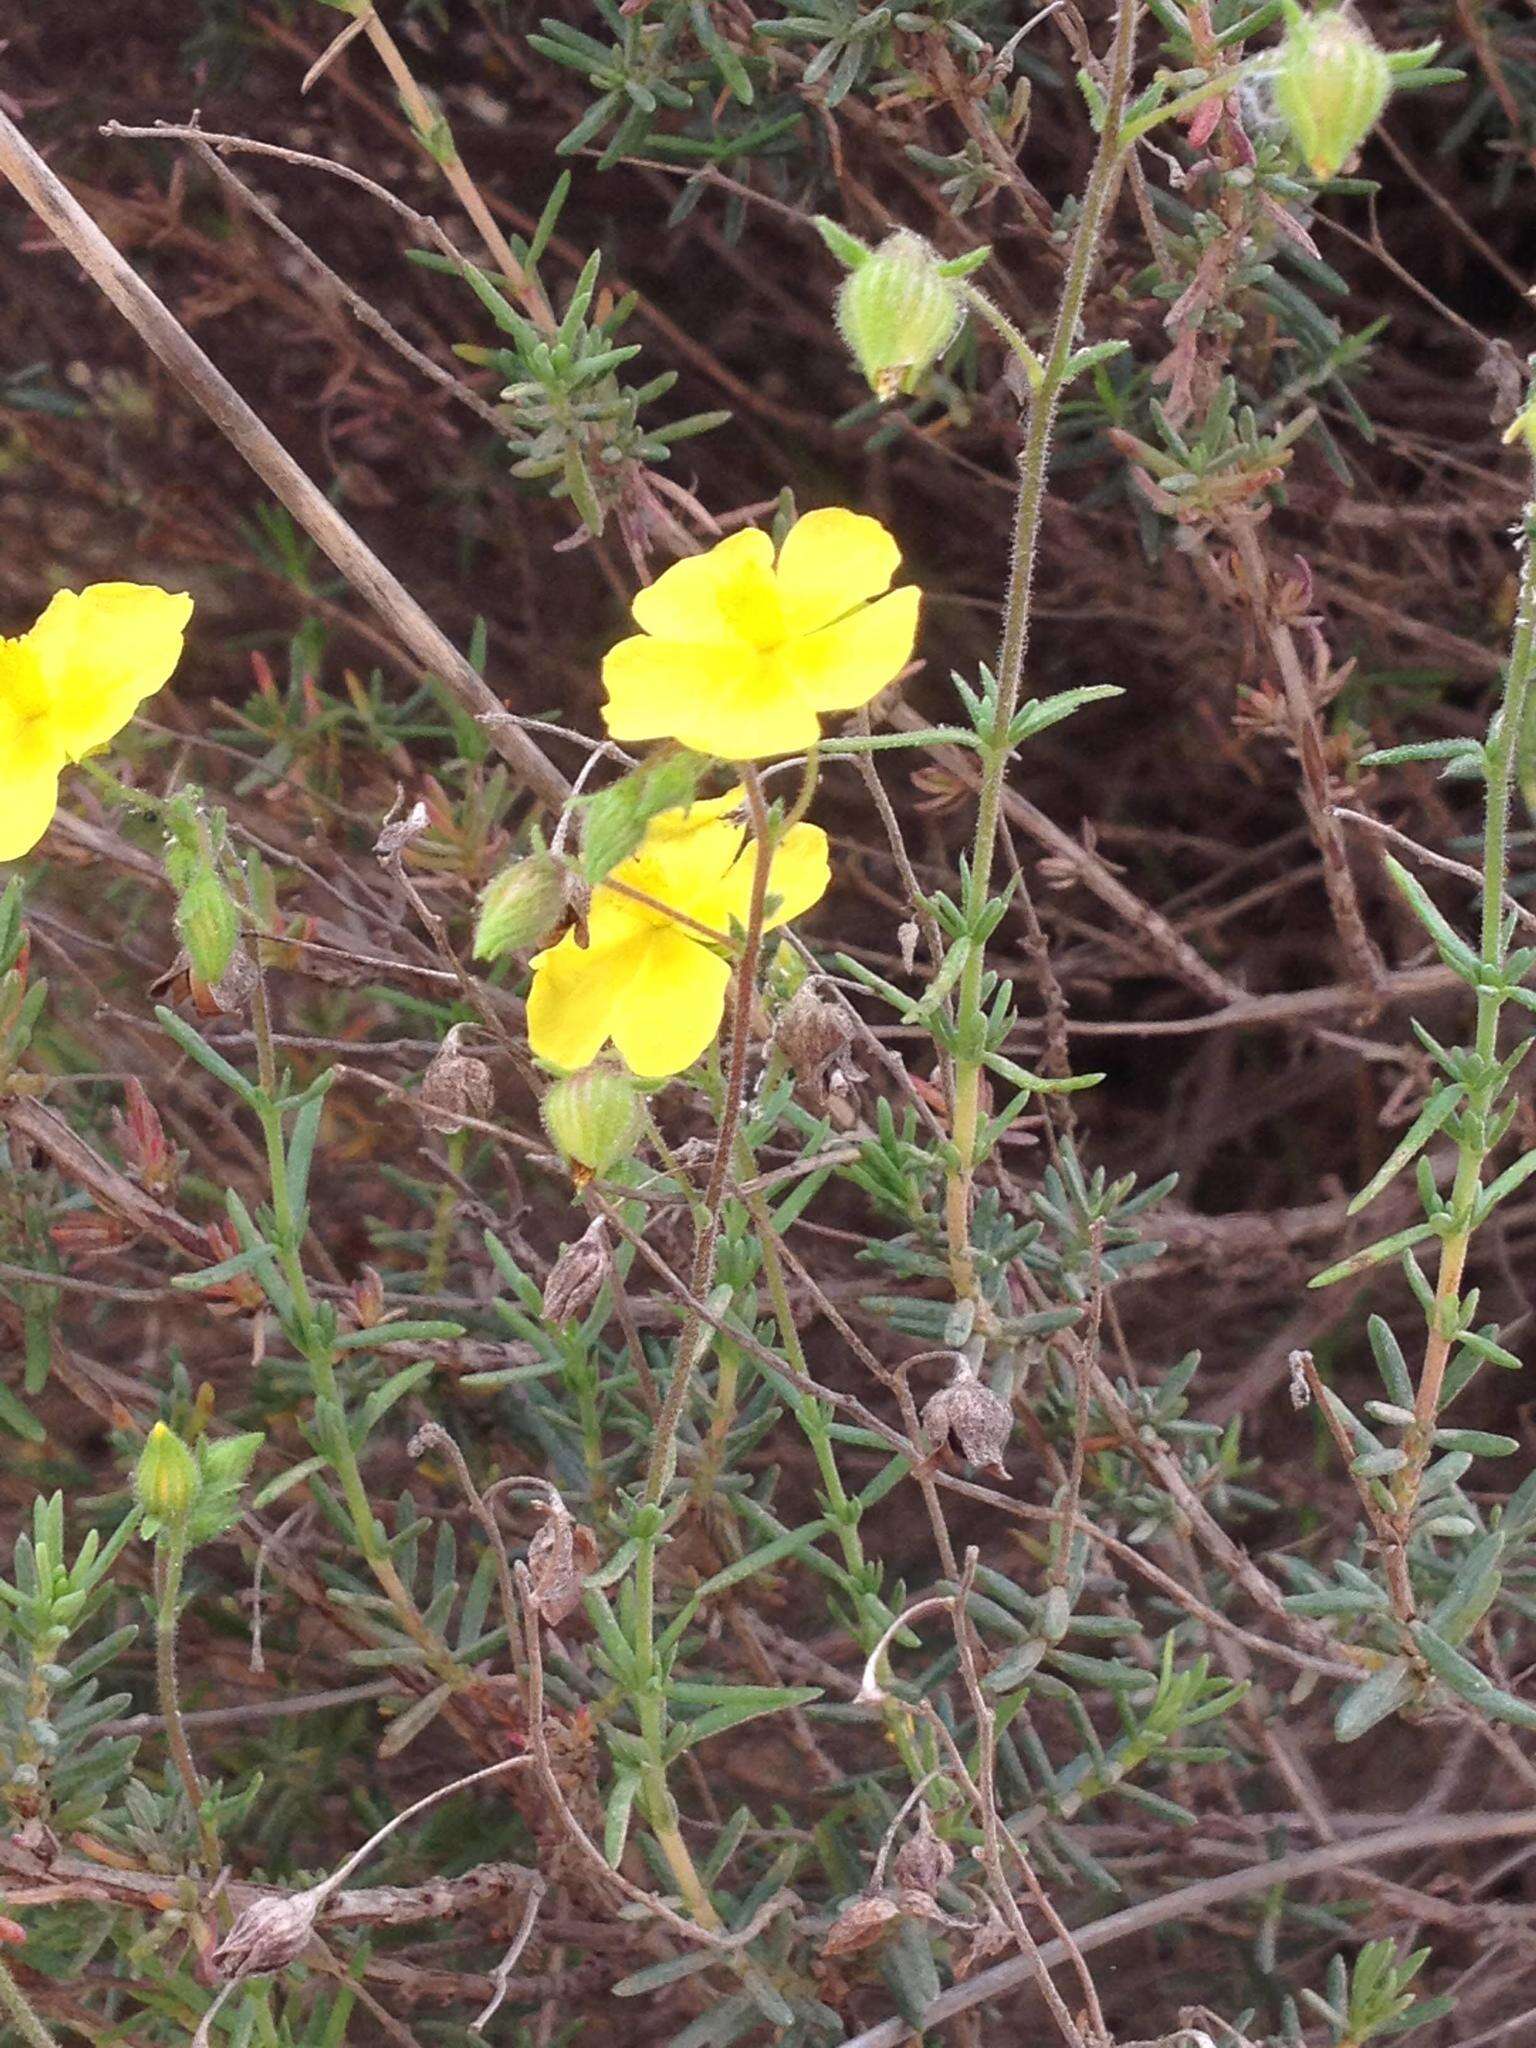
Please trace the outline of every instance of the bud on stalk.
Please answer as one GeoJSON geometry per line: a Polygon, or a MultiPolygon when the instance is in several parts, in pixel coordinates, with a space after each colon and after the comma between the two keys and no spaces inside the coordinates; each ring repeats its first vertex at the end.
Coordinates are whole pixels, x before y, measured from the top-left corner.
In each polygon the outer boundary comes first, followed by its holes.
{"type": "Polygon", "coordinates": [[[483,891],[473,941],[474,958],[492,962],[505,954],[538,945],[550,936],[566,910],[565,878],[558,862],[542,849],[500,870],[483,891]]]}
{"type": "Polygon", "coordinates": [[[550,1138],[581,1180],[605,1173],[633,1152],[643,1128],[643,1114],[638,1090],[631,1079],[614,1067],[597,1065],[557,1081],[544,1098],[541,1114],[550,1138]]]}
{"type": "Polygon", "coordinates": [[[198,982],[212,989],[222,982],[233,962],[240,939],[241,911],[215,867],[198,860],[181,881],[175,919],[192,974],[198,982]]]}
{"type": "Polygon", "coordinates": [[[134,1492],[142,1508],[159,1523],[175,1526],[185,1521],[200,1487],[195,1457],[187,1445],[163,1422],[156,1422],[142,1449],[134,1475],[134,1492]]]}
{"type": "Polygon", "coordinates": [[[1308,169],[1320,180],[1330,180],[1357,152],[1382,114],[1393,87],[1393,70],[1387,55],[1346,6],[1312,15],[1294,5],[1287,7],[1287,31],[1279,47],[1274,87],[1275,105],[1308,169]]]}
{"type": "Polygon", "coordinates": [[[961,324],[964,308],[960,288],[923,236],[901,229],[865,256],[844,280],[835,306],[838,327],[873,390],[882,400],[912,390],[923,372],[943,355],[961,324]]]}

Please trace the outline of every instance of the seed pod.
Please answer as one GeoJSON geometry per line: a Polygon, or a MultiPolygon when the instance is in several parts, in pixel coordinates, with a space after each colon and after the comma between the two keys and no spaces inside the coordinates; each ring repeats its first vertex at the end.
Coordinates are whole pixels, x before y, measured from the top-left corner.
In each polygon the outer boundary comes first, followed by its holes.
{"type": "Polygon", "coordinates": [[[819,995],[809,979],[800,986],[779,1017],[773,1041],[809,1100],[819,1109],[825,1106],[829,1068],[847,1048],[853,1035],[843,1011],[819,995]]]}
{"type": "Polygon", "coordinates": [[[931,1397],[922,1411],[922,1428],[937,1446],[952,1436],[965,1459],[972,1464],[991,1469],[1006,1478],[1004,1456],[1011,1436],[1013,1420],[1011,1407],[982,1382],[972,1368],[961,1358],[951,1384],[931,1397]]]}
{"type": "Polygon", "coordinates": [[[258,1898],[240,1914],[227,1934],[214,1950],[212,1961],[232,1979],[274,1973],[287,1967],[307,1946],[324,1893],[318,1887],[288,1895],[258,1898]]]}
{"type": "Polygon", "coordinates": [[[483,1061],[465,1054],[460,1050],[464,1026],[457,1024],[450,1029],[424,1075],[419,1095],[424,1120],[434,1129],[449,1134],[462,1129],[468,1120],[488,1120],[494,1107],[494,1090],[490,1069],[483,1061]]]}
{"type": "Polygon", "coordinates": [[[613,1066],[595,1065],[557,1081],[545,1097],[540,1111],[548,1134],[579,1180],[606,1173],[633,1152],[644,1126],[640,1095],[632,1080],[613,1066]]]}
{"type": "Polygon", "coordinates": [[[852,1899],[842,1908],[823,1939],[822,1956],[833,1958],[855,1954],[882,1941],[901,1916],[901,1908],[894,1898],[881,1894],[863,1894],[852,1899]]]}
{"type": "Polygon", "coordinates": [[[549,937],[564,915],[567,900],[564,874],[558,862],[547,852],[539,851],[506,867],[492,879],[482,894],[473,942],[473,956],[478,960],[493,961],[510,952],[536,946],[549,937]]]}
{"type": "Polygon", "coordinates": [[[595,1300],[607,1275],[609,1258],[605,1222],[598,1216],[579,1240],[564,1248],[552,1269],[543,1289],[543,1308],[546,1319],[551,1323],[563,1324],[585,1314],[595,1300]]]}
{"type": "Polygon", "coordinates": [[[528,1567],[533,1603],[543,1622],[556,1628],[581,1606],[583,1579],[597,1569],[600,1557],[596,1536],[589,1528],[576,1523],[559,1495],[543,1508],[545,1519],[529,1544],[528,1567]]]}
{"type": "Polygon", "coordinates": [[[1349,9],[1340,6],[1318,14],[1305,14],[1298,5],[1287,7],[1287,30],[1279,49],[1274,81],[1274,103],[1306,165],[1319,180],[1331,179],[1354,156],[1380,117],[1393,87],[1390,59],[1349,9]]]}
{"type": "Polygon", "coordinates": [[[163,1422],[155,1423],[141,1451],[134,1475],[134,1493],[145,1512],[161,1524],[177,1525],[184,1521],[199,1491],[199,1480],[195,1458],[187,1444],[163,1422]]]}
{"type": "Polygon", "coordinates": [[[958,283],[942,271],[937,254],[923,237],[902,229],[887,238],[847,276],[839,291],[835,311],[838,328],[873,390],[883,400],[913,389],[921,375],[947,350],[963,319],[963,301],[958,283]]]}
{"type": "Polygon", "coordinates": [[[894,1857],[893,1872],[898,1882],[904,1889],[932,1896],[955,1868],[955,1852],[934,1830],[929,1809],[922,1805],[917,1828],[894,1857]]]}

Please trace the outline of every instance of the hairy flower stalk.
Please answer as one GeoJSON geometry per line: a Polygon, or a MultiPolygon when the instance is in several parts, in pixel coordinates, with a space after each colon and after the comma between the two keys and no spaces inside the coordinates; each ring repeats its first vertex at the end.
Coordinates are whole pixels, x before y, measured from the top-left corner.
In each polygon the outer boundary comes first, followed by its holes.
{"type": "Polygon", "coordinates": [[[204,1788],[189,1743],[181,1713],[177,1665],[177,1631],[187,1543],[184,1522],[167,1529],[156,1557],[156,1687],[168,1744],[197,1831],[205,1865],[210,1872],[217,1871],[220,1859],[218,1834],[204,1812],[204,1788]]]}
{"type": "Polygon", "coordinates": [[[1536,492],[1523,507],[1519,531],[1521,570],[1513,637],[1501,703],[1493,716],[1483,755],[1486,790],[1474,1060],[1465,1106],[1457,1128],[1455,1173],[1448,1200],[1449,1227],[1444,1231],[1425,1349],[1416,1390],[1413,1422],[1402,1440],[1407,1462],[1392,1478],[1395,1547],[1386,1560],[1398,1619],[1411,1621],[1415,1607],[1405,1556],[1425,1471],[1431,1457],[1448,1365],[1463,1323],[1462,1282],[1483,1191],[1483,1168],[1500,1133],[1493,1112],[1502,1085],[1498,1049],[1500,1020],[1509,995],[1505,967],[1512,932],[1506,918],[1509,818],[1515,762],[1536,676],[1536,492]]]}
{"type": "MultiPolygon", "coordinates": [[[[1117,10],[1099,145],[1085,190],[1050,347],[1032,383],[1014,522],[1012,553],[997,674],[997,701],[989,732],[983,736],[982,773],[965,908],[968,928],[977,929],[988,902],[1002,800],[1010,754],[1009,730],[1020,703],[1028,645],[1033,584],[1054,429],[1103,235],[1129,154],[1119,132],[1132,80],[1137,8],[1126,0],[1117,10]]],[[[958,1301],[979,1302],[978,1278],[970,1241],[971,1200],[979,1137],[985,1020],[982,1003],[986,951],[979,941],[970,946],[957,990],[957,1029],[951,1135],[956,1157],[946,1181],[946,1222],[952,1283],[958,1301]]]]}
{"type": "MultiPolygon", "coordinates": [[[[636,1524],[636,1645],[641,1733],[647,1754],[641,1788],[648,1820],[691,1913],[704,1927],[716,1928],[720,1921],[679,1829],[675,1802],[668,1786],[665,1761],[666,1707],[661,1689],[646,1682],[655,1665],[655,1561],[663,1523],[662,1502],[675,1466],[677,1433],[690,1388],[709,1340],[698,1309],[690,1306],[674,1349],[672,1374],[646,1469],[641,1517],[636,1524]]],[[[752,1005],[764,931],[769,881],[775,850],[765,801],[755,769],[745,769],[743,783],[753,842],[753,865],[745,936],[733,979],[732,1020],[724,1093],[709,1181],[696,1220],[689,1289],[695,1304],[704,1300],[712,1282],[721,1211],[744,1100],[752,1005]]]]}
{"type": "Polygon", "coordinates": [[[4,1959],[0,1956],[0,2008],[6,2012],[17,2031],[16,2038],[26,2048],[60,2048],[60,2044],[31,2004],[4,1959]]]}

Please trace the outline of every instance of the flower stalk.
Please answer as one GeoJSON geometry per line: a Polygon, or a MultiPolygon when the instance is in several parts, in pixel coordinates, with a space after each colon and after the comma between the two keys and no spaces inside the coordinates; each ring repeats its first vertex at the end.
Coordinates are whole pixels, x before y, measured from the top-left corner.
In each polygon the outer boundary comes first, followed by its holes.
{"type": "Polygon", "coordinates": [[[29,2001],[8,1965],[0,1957],[0,2009],[7,2013],[17,2030],[17,2037],[25,2048],[60,2048],[60,2044],[29,2001]]]}
{"type": "MultiPolygon", "coordinates": [[[[636,1530],[636,1678],[641,1735],[647,1755],[639,1788],[647,1820],[692,1916],[705,1928],[718,1928],[720,1921],[678,1827],[676,1806],[665,1777],[666,1703],[659,1682],[655,1651],[655,1561],[665,1521],[662,1503],[675,1468],[677,1432],[698,1365],[708,1347],[709,1335],[696,1308],[690,1308],[677,1342],[671,1379],[654,1433],[636,1530]]],[[[723,1205],[744,1102],[752,1009],[761,953],[774,838],[757,770],[744,767],[742,780],[753,841],[751,892],[744,941],[735,969],[726,1081],[709,1181],[696,1219],[690,1290],[694,1303],[705,1299],[712,1281],[723,1205]]]]}
{"type": "Polygon", "coordinates": [[[205,1790],[187,1737],[181,1711],[176,1651],[180,1601],[187,1548],[187,1531],[183,1524],[166,1530],[156,1555],[156,1690],[171,1755],[197,1830],[205,1866],[211,1873],[219,1868],[221,1859],[218,1832],[204,1812],[205,1790]]]}
{"type": "Polygon", "coordinates": [[[1520,533],[1522,560],[1513,636],[1501,700],[1482,753],[1486,786],[1475,1034],[1464,1108],[1456,1126],[1456,1166],[1449,1196],[1424,1354],[1415,1393],[1414,1420],[1402,1439],[1407,1463],[1392,1477],[1394,1553],[1388,1561],[1398,1619],[1409,1621],[1414,1611],[1404,1557],[1440,1413],[1447,1369],[1466,1318],[1461,1289],[1471,1242],[1478,1223],[1485,1165],[1503,1130],[1495,1108],[1505,1082],[1498,1051],[1501,1016],[1509,997],[1508,959],[1513,925],[1506,915],[1509,821],[1516,758],[1536,676],[1536,495],[1535,491],[1523,509],[1520,533]]]}
{"type": "MultiPolygon", "coordinates": [[[[1022,359],[1031,387],[1014,520],[1012,551],[994,702],[982,742],[978,808],[964,904],[967,931],[979,933],[987,910],[1007,771],[1012,751],[1010,731],[1020,703],[1028,648],[1033,585],[1054,431],[1106,225],[1130,152],[1121,129],[1133,74],[1137,6],[1124,0],[1117,9],[1098,147],[1085,189],[1050,346],[1042,362],[1026,349],[1022,359]]],[[[954,1159],[946,1178],[945,1214],[952,1285],[958,1302],[980,1304],[979,1281],[969,1235],[973,1186],[978,1159],[986,1026],[984,1006],[985,944],[979,936],[971,940],[957,990],[957,1017],[951,1133],[954,1159]]]]}

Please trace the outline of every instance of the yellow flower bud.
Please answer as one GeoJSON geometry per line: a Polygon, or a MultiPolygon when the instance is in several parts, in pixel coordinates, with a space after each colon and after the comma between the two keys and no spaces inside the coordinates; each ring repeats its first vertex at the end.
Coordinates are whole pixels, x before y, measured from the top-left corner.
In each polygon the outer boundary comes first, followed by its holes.
{"type": "Polygon", "coordinates": [[[507,953],[543,943],[561,920],[566,906],[565,882],[560,865],[547,852],[539,851],[506,867],[492,879],[482,894],[472,947],[475,959],[493,961],[507,953]]]}
{"type": "Polygon", "coordinates": [[[144,1511],[160,1523],[177,1524],[186,1518],[200,1486],[193,1451],[163,1422],[156,1422],[143,1447],[134,1475],[134,1492],[144,1511]]]}
{"type": "Polygon", "coordinates": [[[961,290],[953,278],[944,274],[938,256],[923,237],[903,229],[891,235],[851,271],[841,287],[836,304],[837,325],[873,390],[882,400],[913,389],[920,375],[946,351],[964,317],[961,290]]]}
{"type": "Polygon", "coordinates": [[[643,1129],[643,1112],[638,1091],[630,1077],[612,1066],[594,1065],[555,1083],[543,1100],[542,1115],[549,1137],[573,1169],[574,1176],[581,1180],[605,1173],[632,1153],[643,1129]]]}
{"type": "Polygon", "coordinates": [[[1320,181],[1332,178],[1363,144],[1385,107],[1392,88],[1392,68],[1386,54],[1348,8],[1339,7],[1314,15],[1289,7],[1287,32],[1279,48],[1274,90],[1275,104],[1305,164],[1320,181]]]}

